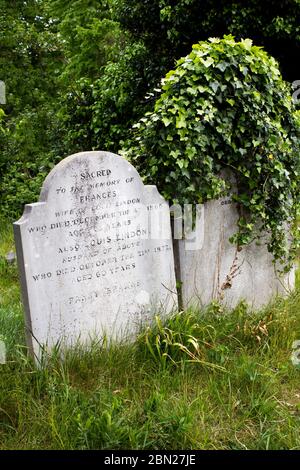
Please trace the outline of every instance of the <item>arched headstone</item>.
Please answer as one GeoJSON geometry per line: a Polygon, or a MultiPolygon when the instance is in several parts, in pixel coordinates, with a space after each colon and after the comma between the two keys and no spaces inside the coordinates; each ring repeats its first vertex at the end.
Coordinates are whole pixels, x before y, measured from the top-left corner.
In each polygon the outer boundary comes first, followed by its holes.
{"type": "Polygon", "coordinates": [[[106,152],[86,152],[73,155],[60,162],[49,174],[44,183],[39,202],[27,205],[21,219],[14,224],[17,252],[26,316],[28,344],[32,352],[39,358],[43,347],[49,349],[58,344],[69,347],[79,341],[84,344],[94,337],[99,338],[105,334],[110,338],[116,339],[135,332],[142,322],[149,320],[154,314],[171,312],[177,305],[176,286],[168,204],[159,194],[155,186],[145,186],[135,168],[120,156],[106,152]]]}

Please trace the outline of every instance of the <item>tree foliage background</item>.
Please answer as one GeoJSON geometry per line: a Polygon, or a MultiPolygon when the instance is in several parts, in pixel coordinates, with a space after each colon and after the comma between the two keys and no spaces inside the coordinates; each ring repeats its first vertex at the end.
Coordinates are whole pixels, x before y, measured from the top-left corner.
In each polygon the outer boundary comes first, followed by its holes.
{"type": "Polygon", "coordinates": [[[161,78],[174,66],[176,60],[189,53],[194,43],[231,33],[238,39],[249,37],[278,60],[284,78],[291,82],[300,78],[299,63],[300,31],[300,0],[294,0],[242,0],[12,0],[0,0],[0,80],[5,81],[7,92],[6,105],[1,105],[0,154],[0,194],[1,214],[14,219],[20,214],[24,204],[37,198],[42,180],[52,166],[59,160],[72,152],[90,149],[103,149],[117,152],[128,138],[131,126],[154,106],[161,78]]]}

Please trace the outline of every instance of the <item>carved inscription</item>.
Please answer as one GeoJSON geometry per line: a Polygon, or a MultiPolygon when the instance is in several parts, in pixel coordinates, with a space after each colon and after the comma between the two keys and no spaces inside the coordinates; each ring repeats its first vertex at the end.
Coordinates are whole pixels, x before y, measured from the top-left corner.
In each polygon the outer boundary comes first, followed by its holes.
{"type": "Polygon", "coordinates": [[[24,258],[23,272],[25,296],[28,297],[29,309],[27,313],[34,335],[41,343],[54,344],[67,336],[67,342],[81,338],[86,339],[92,333],[111,332],[114,338],[123,329],[150,314],[153,309],[163,305],[168,312],[177,303],[170,293],[175,290],[175,281],[168,206],[154,187],[145,187],[135,169],[121,157],[103,152],[89,152],[69,157],[58,165],[48,176],[43,186],[40,203],[28,206],[21,220],[14,225],[19,258],[24,258]],[[157,224],[152,217],[160,214],[160,224],[164,225],[164,238],[151,239],[151,219],[153,227],[157,224]]]}

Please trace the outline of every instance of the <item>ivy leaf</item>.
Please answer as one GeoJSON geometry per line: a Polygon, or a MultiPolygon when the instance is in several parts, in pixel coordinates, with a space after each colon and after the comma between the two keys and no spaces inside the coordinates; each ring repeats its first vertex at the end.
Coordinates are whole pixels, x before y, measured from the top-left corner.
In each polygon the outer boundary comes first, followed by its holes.
{"type": "Polygon", "coordinates": [[[187,127],[186,126],[186,122],[184,114],[180,114],[178,118],[176,120],[176,128],[178,129],[187,127]]]}
{"type": "Polygon", "coordinates": [[[241,43],[246,50],[249,51],[251,50],[253,43],[254,42],[250,39],[243,39],[242,38],[241,43]]]}
{"type": "Polygon", "coordinates": [[[167,127],[172,123],[172,119],[168,118],[167,116],[163,116],[162,119],[163,124],[164,122],[165,127],[167,127]]]}
{"type": "Polygon", "coordinates": [[[224,72],[229,65],[229,63],[224,61],[221,62],[216,65],[216,69],[217,68],[223,72],[224,72]]]}
{"type": "Polygon", "coordinates": [[[219,87],[219,83],[215,81],[214,82],[210,82],[209,85],[213,90],[216,94],[216,90],[217,91],[219,87]]]}
{"type": "Polygon", "coordinates": [[[227,99],[226,101],[233,107],[235,104],[235,100],[233,99],[227,99]]]}
{"type": "Polygon", "coordinates": [[[208,68],[213,64],[214,64],[214,60],[210,57],[206,58],[208,59],[202,59],[202,62],[205,67],[208,68]]]}

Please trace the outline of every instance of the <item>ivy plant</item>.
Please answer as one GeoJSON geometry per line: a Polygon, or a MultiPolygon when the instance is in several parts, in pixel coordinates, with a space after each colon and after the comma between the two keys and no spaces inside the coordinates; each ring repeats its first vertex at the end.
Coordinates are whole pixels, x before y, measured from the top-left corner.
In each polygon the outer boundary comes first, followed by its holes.
{"type": "Polygon", "coordinates": [[[169,72],[163,80],[153,111],[148,113],[134,126],[131,137],[123,150],[126,157],[133,162],[147,183],[156,184],[166,199],[172,203],[200,203],[230,194],[240,209],[237,234],[231,240],[241,247],[260,237],[263,232],[268,234],[268,249],[283,265],[283,269],[289,269],[299,243],[297,220],[299,216],[300,120],[293,103],[291,86],[283,80],[276,61],[261,48],[253,45],[250,39],[236,41],[230,34],[222,39],[214,38],[194,45],[191,53],[177,62],[175,69],[169,72]],[[234,175],[237,185],[234,191],[225,175],[229,171],[234,175]]]}

